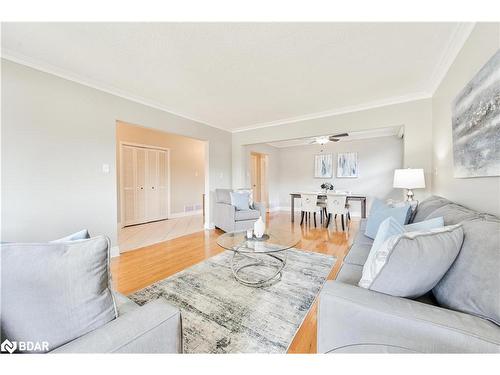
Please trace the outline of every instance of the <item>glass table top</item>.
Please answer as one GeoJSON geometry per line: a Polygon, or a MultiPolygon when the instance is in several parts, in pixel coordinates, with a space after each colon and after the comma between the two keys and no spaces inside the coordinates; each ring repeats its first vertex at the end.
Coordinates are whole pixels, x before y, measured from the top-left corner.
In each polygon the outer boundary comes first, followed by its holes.
{"type": "Polygon", "coordinates": [[[246,239],[246,231],[240,232],[233,232],[225,233],[218,237],[217,241],[218,245],[228,250],[243,253],[263,253],[263,254],[283,251],[293,247],[300,241],[301,237],[299,233],[294,233],[290,231],[282,231],[268,230],[260,240],[254,237],[251,239],[246,239]]]}

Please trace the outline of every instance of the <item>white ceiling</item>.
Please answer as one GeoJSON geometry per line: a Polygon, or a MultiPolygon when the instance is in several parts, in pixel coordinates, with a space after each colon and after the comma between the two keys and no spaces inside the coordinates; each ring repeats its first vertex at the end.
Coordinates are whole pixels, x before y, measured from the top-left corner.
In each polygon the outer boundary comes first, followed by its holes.
{"type": "MultiPolygon", "coordinates": [[[[339,142],[347,142],[356,140],[376,138],[380,137],[397,136],[402,136],[404,131],[402,125],[397,127],[391,127],[368,130],[363,131],[349,132],[347,137],[339,137],[339,142]]],[[[305,138],[293,139],[267,143],[268,145],[279,148],[292,147],[308,145],[312,144],[314,140],[319,137],[309,137],[305,138]]],[[[322,136],[329,136],[335,134],[326,134],[322,136]]]]}
{"type": "Polygon", "coordinates": [[[454,23],[2,23],[2,57],[22,63],[229,131],[264,126],[430,96],[451,59],[464,41],[470,25],[454,23]]]}

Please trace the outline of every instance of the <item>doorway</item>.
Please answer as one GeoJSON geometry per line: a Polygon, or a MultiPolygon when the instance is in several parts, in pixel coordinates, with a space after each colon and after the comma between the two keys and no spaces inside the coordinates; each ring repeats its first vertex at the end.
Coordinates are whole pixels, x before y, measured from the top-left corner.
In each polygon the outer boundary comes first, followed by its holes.
{"type": "Polygon", "coordinates": [[[268,177],[268,164],[269,160],[268,155],[260,153],[255,152],[251,152],[250,157],[250,169],[251,185],[253,192],[253,198],[255,202],[262,202],[265,206],[267,211],[269,208],[268,177]]]}
{"type": "Polygon", "coordinates": [[[116,126],[117,190],[117,207],[118,245],[121,252],[133,250],[204,230],[203,208],[206,203],[205,196],[208,183],[208,145],[206,141],[118,121],[116,126]]]}

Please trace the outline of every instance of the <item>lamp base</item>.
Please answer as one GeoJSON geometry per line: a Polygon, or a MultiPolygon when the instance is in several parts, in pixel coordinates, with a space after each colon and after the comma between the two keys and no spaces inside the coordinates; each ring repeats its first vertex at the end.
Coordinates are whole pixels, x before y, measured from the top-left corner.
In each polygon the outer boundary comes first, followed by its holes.
{"type": "Polygon", "coordinates": [[[406,200],[410,202],[414,200],[414,198],[413,200],[414,194],[411,189],[407,189],[406,200]]]}

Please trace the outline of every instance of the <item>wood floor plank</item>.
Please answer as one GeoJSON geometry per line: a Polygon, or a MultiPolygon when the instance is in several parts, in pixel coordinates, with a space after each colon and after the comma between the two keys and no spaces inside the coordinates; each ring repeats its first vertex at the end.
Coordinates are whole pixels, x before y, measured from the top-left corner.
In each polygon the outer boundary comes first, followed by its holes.
{"type": "MultiPolygon", "coordinates": [[[[217,245],[216,240],[223,232],[217,229],[198,232],[124,253],[119,257],[112,259],[111,267],[115,289],[126,295],[132,293],[224,251],[217,245]]],[[[300,233],[301,239],[295,248],[336,256],[337,261],[327,279],[334,279],[338,272],[354,236],[358,229],[358,221],[353,218],[348,231],[343,232],[340,223],[331,223],[329,228],[300,225],[300,218],[296,219],[294,224],[290,222],[290,216],[288,212],[276,212],[268,215],[267,224],[269,228],[282,231],[288,230],[300,233]]],[[[316,353],[316,328],[317,300],[308,313],[290,346],[288,353],[316,353]]]]}

